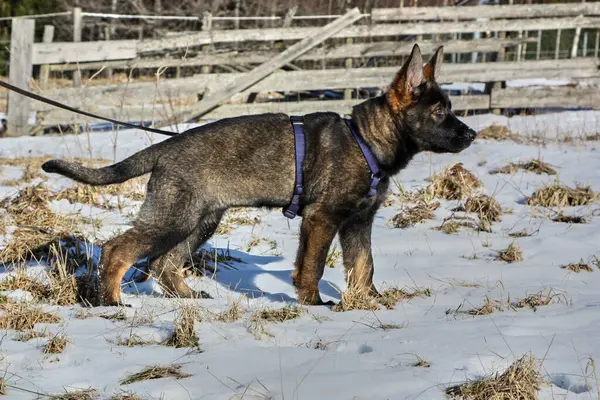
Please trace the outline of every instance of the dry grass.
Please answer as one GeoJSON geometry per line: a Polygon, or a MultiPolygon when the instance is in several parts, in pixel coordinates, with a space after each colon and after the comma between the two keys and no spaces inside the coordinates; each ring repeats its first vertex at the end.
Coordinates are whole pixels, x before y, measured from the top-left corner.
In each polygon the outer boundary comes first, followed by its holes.
{"type": "Polygon", "coordinates": [[[561,266],[561,268],[575,273],[578,273],[582,271],[591,272],[593,272],[593,268],[588,264],[583,261],[583,259],[582,259],[577,263],[572,263],[565,265],[561,266]]]}
{"type": "Polygon", "coordinates": [[[171,335],[164,343],[165,345],[180,348],[184,347],[199,348],[199,339],[196,333],[195,326],[195,322],[199,315],[198,309],[192,304],[183,303],[179,308],[174,323],[174,329],[171,335]]]}
{"type": "Polygon", "coordinates": [[[560,302],[568,303],[567,299],[565,295],[560,293],[556,293],[554,289],[550,289],[546,292],[542,291],[536,293],[530,294],[524,297],[520,298],[510,304],[512,308],[518,309],[519,308],[530,308],[536,311],[537,307],[549,305],[555,302],[561,303],[560,302]]]}
{"type": "Polygon", "coordinates": [[[50,338],[43,351],[46,354],[57,354],[62,353],[65,349],[68,343],[69,343],[68,338],[65,334],[59,333],[50,338]]]}
{"type": "Polygon", "coordinates": [[[245,296],[240,296],[237,301],[234,301],[223,311],[214,315],[214,319],[219,322],[230,323],[237,321],[242,318],[245,312],[245,308],[243,307],[241,303],[245,296]]]}
{"type": "Polygon", "coordinates": [[[493,300],[486,295],[484,303],[481,307],[474,308],[467,311],[466,310],[466,314],[474,316],[488,315],[493,313],[496,311],[503,311],[504,308],[501,302],[497,300],[493,300]]]}
{"type": "Polygon", "coordinates": [[[303,308],[297,305],[287,305],[283,307],[275,309],[271,308],[267,308],[254,312],[250,318],[250,322],[257,323],[274,322],[278,322],[280,323],[295,319],[301,316],[305,312],[303,308]]]}
{"type": "Polygon", "coordinates": [[[522,230],[518,231],[509,233],[508,236],[511,237],[515,238],[528,237],[532,236],[537,232],[535,231],[530,232],[525,229],[522,230]]]}
{"type": "Polygon", "coordinates": [[[504,250],[500,251],[498,255],[498,259],[504,261],[508,263],[519,262],[524,260],[523,254],[517,242],[513,242],[504,250]]]}
{"type": "Polygon", "coordinates": [[[120,346],[131,347],[141,347],[156,344],[156,342],[152,340],[142,338],[141,336],[135,334],[131,334],[126,337],[121,337],[112,343],[120,346]]]}
{"type": "Polygon", "coordinates": [[[556,175],[556,171],[551,165],[546,163],[538,159],[534,159],[527,162],[515,163],[510,163],[503,167],[492,170],[490,170],[490,174],[515,174],[518,170],[522,170],[540,175],[544,174],[549,175],[556,175]]]}
{"type": "Polygon", "coordinates": [[[502,210],[499,203],[497,201],[493,196],[483,195],[471,197],[466,200],[464,207],[465,211],[468,212],[476,213],[481,221],[494,222],[500,221],[500,217],[502,210]]]}
{"type": "Polygon", "coordinates": [[[481,379],[469,381],[462,384],[450,387],[446,389],[446,394],[452,399],[485,400],[534,400],[538,399],[538,393],[544,381],[541,372],[541,365],[532,355],[525,355],[509,366],[506,371],[501,374],[496,374],[481,379]]]}
{"type": "Polygon", "coordinates": [[[462,200],[472,195],[477,188],[481,187],[481,182],[471,172],[464,168],[463,163],[458,163],[444,170],[441,174],[436,174],[431,178],[431,182],[425,190],[428,196],[451,200],[462,200]]]}
{"type": "MultiPolygon", "coordinates": [[[[49,271],[45,273],[43,277],[31,277],[25,268],[16,267],[13,275],[0,282],[0,290],[14,291],[19,289],[31,293],[36,300],[43,301],[62,306],[75,304],[81,300],[85,301],[92,297],[81,291],[85,283],[86,276],[76,278],[74,275],[76,269],[83,263],[81,258],[69,253],[68,249],[63,249],[59,243],[51,243],[49,251],[50,265],[49,271]]],[[[36,251],[39,255],[42,251],[38,248],[36,251]]]]}
{"type": "Polygon", "coordinates": [[[328,253],[325,264],[327,268],[335,268],[337,264],[339,264],[342,260],[342,252],[338,250],[335,248],[331,248],[328,252],[328,253]]]}
{"type": "Polygon", "coordinates": [[[125,321],[127,320],[127,316],[126,312],[122,309],[119,309],[119,310],[111,314],[105,314],[97,315],[101,318],[113,321],[125,321]]]}
{"type": "Polygon", "coordinates": [[[390,220],[390,224],[395,228],[407,228],[421,222],[435,218],[434,211],[440,207],[440,203],[436,202],[428,204],[422,202],[412,207],[407,207],[397,214],[390,220]]]}
{"type": "Polygon", "coordinates": [[[553,184],[545,186],[535,191],[527,201],[528,205],[536,206],[551,207],[579,206],[591,204],[596,199],[596,195],[590,187],[576,186],[576,188],[571,188],[557,182],[553,184]]]}
{"type": "Polygon", "coordinates": [[[132,374],[120,381],[120,385],[126,385],[137,382],[149,380],[159,379],[167,377],[175,378],[177,380],[193,376],[189,374],[181,372],[182,365],[175,365],[162,366],[156,365],[147,367],[138,373],[132,374]]]}
{"type": "Polygon", "coordinates": [[[113,394],[110,398],[110,400],[144,400],[143,398],[139,396],[132,392],[126,391],[120,391],[117,393],[113,394]]]}
{"type": "Polygon", "coordinates": [[[341,295],[341,301],[330,309],[335,312],[342,312],[356,310],[369,310],[374,311],[380,309],[376,299],[367,291],[357,289],[349,286],[341,295]]]}
{"type": "Polygon", "coordinates": [[[561,212],[559,214],[552,218],[552,221],[557,222],[563,223],[578,224],[583,224],[587,223],[587,220],[582,216],[574,216],[566,215],[561,212]]]}
{"type": "Polygon", "coordinates": [[[432,229],[440,231],[447,234],[455,234],[459,232],[461,227],[469,228],[478,231],[491,232],[491,224],[487,220],[483,220],[477,221],[473,218],[469,217],[461,217],[454,215],[444,219],[444,220],[440,226],[434,227],[432,229]]]}
{"type": "Polygon", "coordinates": [[[15,302],[8,301],[0,303],[0,310],[2,313],[0,316],[0,329],[9,329],[21,331],[26,331],[33,330],[36,324],[43,323],[53,324],[61,322],[61,318],[54,314],[43,311],[41,307],[36,305],[32,305],[22,302],[15,302]]]}
{"type": "Polygon", "coordinates": [[[477,139],[484,139],[502,141],[508,140],[512,140],[517,142],[521,142],[522,138],[518,135],[513,133],[505,126],[494,124],[481,130],[477,134],[477,139]]]}
{"type": "Polygon", "coordinates": [[[30,330],[21,333],[15,336],[14,336],[13,340],[22,342],[26,342],[33,339],[47,337],[47,333],[44,331],[45,332],[41,332],[34,330],[30,330]]]}
{"type": "Polygon", "coordinates": [[[97,390],[93,389],[82,389],[80,390],[73,391],[62,394],[52,395],[51,394],[50,398],[60,400],[94,400],[99,399],[100,395],[97,390]]]}
{"type": "Polygon", "coordinates": [[[396,288],[391,288],[383,291],[377,299],[379,303],[385,307],[390,310],[394,308],[398,302],[403,301],[407,301],[412,299],[416,297],[430,297],[432,293],[431,289],[427,288],[404,289],[396,288]]]}

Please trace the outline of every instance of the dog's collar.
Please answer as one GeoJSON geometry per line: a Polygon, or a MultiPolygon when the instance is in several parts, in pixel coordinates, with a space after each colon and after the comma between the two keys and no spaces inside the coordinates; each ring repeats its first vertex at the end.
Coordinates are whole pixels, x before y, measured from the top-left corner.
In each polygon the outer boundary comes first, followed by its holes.
{"type": "MultiPolygon", "coordinates": [[[[295,216],[301,215],[301,196],[304,192],[303,179],[303,163],[306,151],[305,145],[304,126],[304,116],[291,116],[290,119],[293,129],[295,141],[295,177],[294,192],[290,204],[283,209],[283,215],[292,220],[295,216]]],[[[365,197],[369,198],[376,195],[379,182],[385,177],[385,173],[380,169],[378,161],[369,147],[360,134],[357,125],[350,119],[344,119],[359,147],[364,157],[371,174],[371,180],[368,193],[365,197]]]]}

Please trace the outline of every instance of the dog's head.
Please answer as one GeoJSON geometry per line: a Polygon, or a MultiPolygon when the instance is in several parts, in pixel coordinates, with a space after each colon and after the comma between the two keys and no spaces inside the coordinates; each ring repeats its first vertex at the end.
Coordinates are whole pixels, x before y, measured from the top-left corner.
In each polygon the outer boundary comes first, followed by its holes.
{"type": "Polygon", "coordinates": [[[457,153],[467,148],[472,143],[476,136],[476,132],[463,123],[454,115],[449,98],[440,88],[436,82],[443,60],[443,47],[439,47],[429,62],[423,68],[423,61],[419,47],[415,43],[410,56],[397,75],[386,95],[386,101],[389,105],[394,117],[402,122],[403,130],[407,131],[413,141],[417,144],[419,151],[430,151],[440,153],[450,152],[457,153]]]}

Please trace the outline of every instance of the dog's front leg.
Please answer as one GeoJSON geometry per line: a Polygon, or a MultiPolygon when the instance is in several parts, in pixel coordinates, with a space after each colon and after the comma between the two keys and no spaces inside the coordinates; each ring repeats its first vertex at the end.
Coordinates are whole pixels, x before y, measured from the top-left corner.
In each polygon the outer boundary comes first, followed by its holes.
{"type": "Polygon", "coordinates": [[[298,302],[308,305],[320,305],[324,304],[321,299],[318,288],[318,283],[322,277],[329,248],[337,232],[339,225],[338,219],[324,213],[310,213],[306,212],[301,225],[300,242],[294,271],[292,278],[298,294],[298,302]]]}
{"type": "Polygon", "coordinates": [[[372,281],[374,270],[373,259],[371,249],[371,237],[373,220],[376,212],[374,208],[355,215],[344,221],[340,229],[339,234],[342,249],[344,265],[346,274],[347,288],[353,290],[357,290],[372,295],[378,295],[377,291],[374,286],[372,281]]]}

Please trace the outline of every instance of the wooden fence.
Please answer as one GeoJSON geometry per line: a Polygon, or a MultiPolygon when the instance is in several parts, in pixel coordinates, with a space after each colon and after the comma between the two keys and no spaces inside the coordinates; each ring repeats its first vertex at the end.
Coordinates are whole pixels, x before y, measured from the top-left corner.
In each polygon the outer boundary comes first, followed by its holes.
{"type": "MultiPolygon", "coordinates": [[[[28,88],[34,65],[40,65],[39,79],[30,87],[46,96],[79,108],[128,121],[146,121],[181,122],[182,116],[188,117],[209,99],[225,92],[228,101],[220,102],[201,117],[207,119],[271,111],[302,113],[325,110],[346,113],[364,97],[385,90],[414,43],[418,42],[427,56],[439,45],[444,45],[446,56],[440,83],[479,84],[484,90],[452,92],[454,109],[467,111],[518,108],[553,107],[575,107],[600,108],[600,97],[594,88],[598,79],[598,54],[600,23],[600,3],[557,4],[376,9],[339,27],[325,39],[323,26],[291,27],[288,18],[280,28],[219,30],[214,28],[210,15],[203,16],[202,32],[174,32],[158,39],[78,42],[86,13],[76,8],[72,14],[75,31],[73,42],[52,42],[52,28],[47,26],[42,42],[33,42],[33,20],[14,19],[11,46],[10,81],[28,88]],[[88,72],[96,80],[99,70],[106,69],[127,71],[144,69],[157,71],[151,79],[126,83],[91,84],[79,79],[88,72]],[[506,87],[501,82],[532,79],[560,80],[567,85],[540,88],[524,87],[506,87]],[[316,38],[299,53],[279,64],[273,63],[290,44],[309,37],[316,38]],[[74,88],[49,88],[49,78],[58,74],[69,76],[74,88]],[[269,64],[274,64],[255,82],[237,91],[235,86],[269,64]],[[549,50],[548,37],[555,45],[549,50]],[[176,71],[167,78],[166,70],[176,71]]],[[[25,134],[29,132],[25,122],[30,110],[36,113],[37,124],[42,127],[92,122],[89,118],[55,109],[43,103],[28,101],[12,93],[8,98],[9,124],[13,134],[25,134]]]]}

